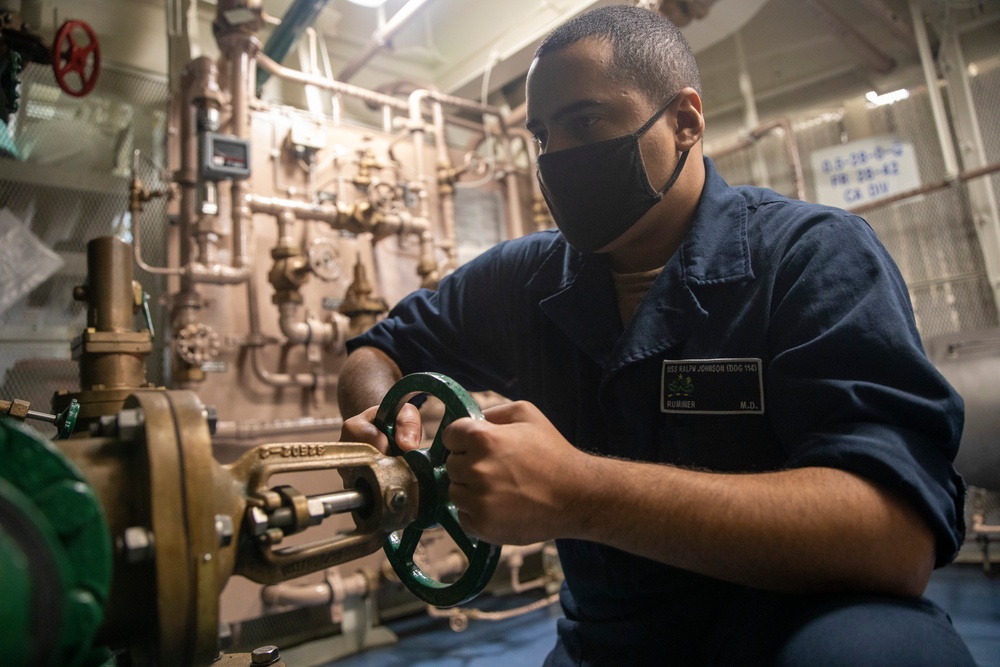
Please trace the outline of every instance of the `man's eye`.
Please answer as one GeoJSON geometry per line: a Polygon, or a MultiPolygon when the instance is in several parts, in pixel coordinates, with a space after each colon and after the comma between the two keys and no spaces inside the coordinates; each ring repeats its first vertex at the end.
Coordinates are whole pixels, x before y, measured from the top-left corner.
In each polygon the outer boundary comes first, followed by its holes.
{"type": "Polygon", "coordinates": [[[587,128],[595,124],[598,120],[598,116],[587,115],[589,116],[581,116],[574,119],[574,123],[577,127],[582,128],[587,128]]]}

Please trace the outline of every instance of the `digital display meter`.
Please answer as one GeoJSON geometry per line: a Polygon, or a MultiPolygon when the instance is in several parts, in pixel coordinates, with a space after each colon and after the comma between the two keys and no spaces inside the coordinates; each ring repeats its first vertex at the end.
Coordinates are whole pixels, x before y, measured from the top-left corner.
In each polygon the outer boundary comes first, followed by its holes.
{"type": "Polygon", "coordinates": [[[203,177],[210,180],[224,180],[234,178],[248,178],[251,172],[250,163],[250,144],[248,140],[228,135],[209,132],[204,134],[203,154],[201,167],[203,177]]]}

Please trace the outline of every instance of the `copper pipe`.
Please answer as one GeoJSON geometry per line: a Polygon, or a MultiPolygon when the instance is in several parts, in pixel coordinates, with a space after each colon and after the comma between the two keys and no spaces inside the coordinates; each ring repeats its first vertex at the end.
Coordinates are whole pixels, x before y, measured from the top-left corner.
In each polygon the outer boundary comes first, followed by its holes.
{"type": "Polygon", "coordinates": [[[876,200],[851,209],[847,209],[850,213],[860,214],[917,196],[944,189],[963,182],[994,173],[1000,172],[1000,163],[992,163],[975,169],[959,172],[954,179],[943,179],[887,197],[876,200]]]}
{"type": "Polygon", "coordinates": [[[806,197],[803,172],[794,133],[789,120],[785,118],[780,118],[760,125],[750,131],[746,137],[720,149],[712,151],[709,157],[720,159],[737,152],[751,147],[768,134],[776,130],[782,130],[785,149],[795,188],[796,198],[805,201],[806,197]]]}
{"type": "Polygon", "coordinates": [[[266,71],[280,78],[306,85],[310,85],[336,93],[356,98],[369,103],[401,110],[406,110],[408,106],[406,101],[387,95],[382,94],[360,87],[338,81],[311,75],[280,65],[267,56],[262,52],[258,52],[255,56],[257,63],[266,71]]]}

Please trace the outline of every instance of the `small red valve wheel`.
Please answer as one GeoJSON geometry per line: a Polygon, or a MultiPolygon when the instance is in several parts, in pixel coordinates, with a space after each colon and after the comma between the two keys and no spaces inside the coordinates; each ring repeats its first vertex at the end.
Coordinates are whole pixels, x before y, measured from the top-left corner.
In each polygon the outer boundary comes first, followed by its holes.
{"type": "Polygon", "coordinates": [[[68,20],[57,31],[52,48],[52,66],[58,86],[67,94],[76,97],[82,97],[91,92],[96,83],[100,68],[100,49],[96,34],[88,24],[79,20],[68,20]],[[75,73],[76,79],[69,76],[75,73]]]}

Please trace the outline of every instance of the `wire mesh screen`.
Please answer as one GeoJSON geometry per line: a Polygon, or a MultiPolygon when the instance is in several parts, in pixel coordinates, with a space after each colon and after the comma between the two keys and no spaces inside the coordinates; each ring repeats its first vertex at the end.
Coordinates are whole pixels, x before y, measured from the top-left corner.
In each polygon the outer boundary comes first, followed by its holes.
{"type": "MultiPolygon", "coordinates": [[[[152,165],[165,163],[167,84],[162,78],[107,68],[102,70],[94,91],[83,99],[66,96],[57,86],[50,68],[30,64],[21,75],[21,104],[9,127],[17,155],[0,157],[0,234],[6,234],[4,247],[10,248],[9,239],[15,234],[32,254],[5,258],[7,270],[1,273],[5,295],[24,285],[34,286],[14,300],[0,303],[0,397],[21,398],[38,405],[34,409],[45,411],[55,389],[79,390],[78,366],[70,360],[70,343],[86,326],[86,304],[73,300],[73,288],[87,282],[86,242],[101,236],[115,236],[130,243],[133,225],[128,212],[130,179],[134,150],[143,155],[137,172],[147,188],[163,187],[163,173],[152,165]]],[[[166,202],[160,200],[148,203],[143,219],[144,252],[149,261],[165,265],[166,202]]],[[[156,305],[165,289],[161,279],[136,270],[135,276],[156,305]]],[[[161,383],[163,357],[156,349],[147,362],[149,381],[161,383]]],[[[154,321],[156,348],[162,348],[160,322],[154,321]]]]}
{"type": "MultiPolygon", "coordinates": [[[[932,192],[865,212],[864,216],[895,259],[908,285],[919,329],[924,338],[997,326],[997,311],[983,261],[967,187],[963,185],[932,192]]],[[[946,174],[927,89],[911,89],[908,97],[891,104],[875,105],[860,97],[846,101],[839,110],[820,112],[793,121],[795,141],[800,157],[807,199],[817,201],[817,175],[809,158],[815,151],[873,137],[900,137],[910,144],[921,182],[926,183],[944,179],[946,174]]],[[[766,185],[785,195],[794,196],[789,160],[786,156],[780,129],[752,143],[738,136],[732,145],[742,141],[748,145],[739,151],[728,150],[721,141],[705,150],[721,152],[715,163],[728,182],[766,185]]],[[[972,70],[978,72],[973,87],[989,160],[996,161],[1000,121],[1000,72],[997,68],[995,52],[985,45],[967,50],[972,70]],[[977,65],[976,54],[981,52],[983,63],[977,65]]]]}
{"type": "Polygon", "coordinates": [[[715,162],[717,168],[730,183],[753,185],[770,188],[788,197],[797,197],[793,166],[788,155],[788,130],[781,127],[775,127],[763,133],[760,138],[744,149],[734,150],[734,146],[720,145],[707,149],[715,162]]]}
{"type": "MultiPolygon", "coordinates": [[[[984,218],[984,211],[971,194],[974,180],[868,210],[863,214],[898,264],[906,281],[920,332],[925,341],[941,335],[978,331],[998,326],[997,308],[987,273],[977,227],[984,218]]],[[[859,95],[836,107],[793,117],[792,125],[803,171],[806,199],[821,201],[812,155],[830,148],[879,137],[897,137],[912,147],[912,158],[919,172],[919,185],[944,180],[947,175],[927,88],[910,88],[908,96],[889,104],[876,105],[859,95]]],[[[1000,60],[996,46],[996,23],[961,35],[960,45],[967,71],[972,107],[976,111],[982,153],[975,164],[971,160],[973,150],[981,150],[967,140],[953,139],[963,168],[1000,162],[1000,60]]],[[[746,129],[733,126],[731,113],[725,126],[731,138],[727,145],[725,135],[716,132],[705,153],[719,152],[716,165],[728,182],[764,185],[794,197],[788,181],[789,161],[781,151],[780,133],[771,133],[755,143],[747,139],[746,129]]],[[[996,525],[1000,504],[1000,493],[972,487],[966,507],[966,521],[971,526],[973,513],[984,514],[986,524],[996,525]]],[[[1000,557],[982,546],[998,539],[996,535],[970,533],[963,558],[974,560],[1000,557]]],[[[1000,174],[985,176],[992,185],[994,204],[1000,189],[1000,174]]],[[[944,85],[942,89],[946,107],[950,112],[949,96],[963,94],[944,85]]],[[[957,135],[955,121],[949,116],[952,134],[957,135]]],[[[840,207],[851,208],[850,202],[839,202],[840,207]]]]}

